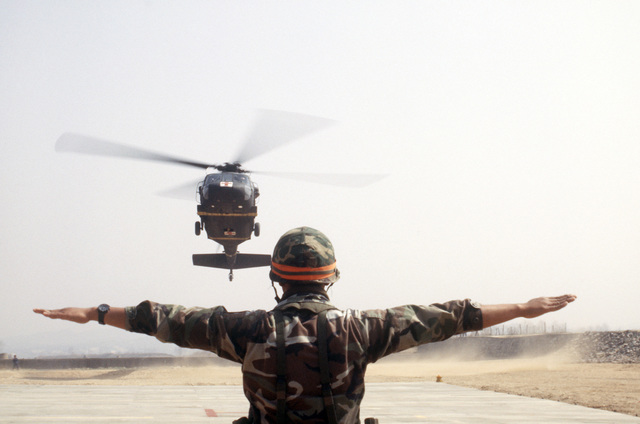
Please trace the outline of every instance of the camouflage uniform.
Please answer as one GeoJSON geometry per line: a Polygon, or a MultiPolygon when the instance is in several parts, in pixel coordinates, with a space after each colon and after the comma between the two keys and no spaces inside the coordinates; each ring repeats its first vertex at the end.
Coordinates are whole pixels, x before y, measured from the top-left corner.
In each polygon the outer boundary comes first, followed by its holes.
{"type": "MultiPolygon", "coordinates": [[[[367,365],[387,355],[426,343],[444,340],[456,334],[482,328],[482,316],[478,305],[468,300],[455,301],[427,306],[406,305],[384,310],[339,310],[330,305],[327,295],[316,293],[294,294],[281,301],[276,308],[282,311],[285,323],[287,380],[286,409],[288,422],[325,423],[326,418],[321,390],[317,341],[317,311],[327,308],[329,365],[334,403],[339,424],[359,423],[359,406],[364,394],[364,376],[367,365]]],[[[211,351],[222,357],[242,364],[244,392],[250,403],[250,416],[256,423],[276,423],[276,326],[273,311],[260,310],[240,312],[228,312],[221,306],[210,308],[188,308],[145,301],[137,306],[127,308],[128,330],[152,335],[164,342],[174,343],[180,346],[211,351]]]]}

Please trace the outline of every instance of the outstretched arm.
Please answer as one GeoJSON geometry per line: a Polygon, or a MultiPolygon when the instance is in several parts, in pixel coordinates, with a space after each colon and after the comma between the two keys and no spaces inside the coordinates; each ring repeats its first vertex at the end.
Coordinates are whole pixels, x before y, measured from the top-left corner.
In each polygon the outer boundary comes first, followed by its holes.
{"type": "Polygon", "coordinates": [[[483,328],[489,327],[517,318],[534,318],[550,312],[560,310],[576,299],[576,295],[565,295],[553,297],[542,297],[533,299],[525,303],[511,304],[485,305],[481,306],[483,321],[483,328]]]}
{"type": "MultiPolygon", "coordinates": [[[[51,319],[60,319],[74,322],[82,324],[92,321],[98,321],[98,314],[97,307],[82,308],[74,307],[65,308],[52,310],[35,308],[33,311],[51,319]]],[[[105,324],[126,330],[126,316],[124,308],[118,307],[111,307],[109,312],[105,315],[104,320],[105,324]]]]}

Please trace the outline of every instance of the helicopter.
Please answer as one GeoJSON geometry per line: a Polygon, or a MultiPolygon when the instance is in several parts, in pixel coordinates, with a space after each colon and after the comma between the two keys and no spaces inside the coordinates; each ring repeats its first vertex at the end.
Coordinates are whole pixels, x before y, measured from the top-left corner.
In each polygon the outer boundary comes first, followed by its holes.
{"type": "Polygon", "coordinates": [[[184,191],[186,187],[196,187],[197,209],[198,219],[195,223],[195,235],[200,236],[204,230],[208,238],[222,246],[224,253],[192,254],[194,266],[204,266],[229,270],[228,280],[233,281],[233,270],[271,265],[271,255],[238,253],[238,245],[260,235],[260,223],[254,221],[258,214],[256,201],[260,195],[259,187],[251,178],[252,173],[345,186],[359,187],[372,184],[385,176],[376,174],[320,174],[249,171],[243,168],[243,163],[292,141],[333,125],[333,120],[298,113],[270,110],[260,110],[258,118],[244,141],[242,149],[233,161],[220,164],[213,164],[184,159],[81,134],[65,133],[58,138],[55,148],[56,152],[69,152],[162,162],[206,169],[205,179],[185,185],[164,193],[172,197],[184,191]]]}

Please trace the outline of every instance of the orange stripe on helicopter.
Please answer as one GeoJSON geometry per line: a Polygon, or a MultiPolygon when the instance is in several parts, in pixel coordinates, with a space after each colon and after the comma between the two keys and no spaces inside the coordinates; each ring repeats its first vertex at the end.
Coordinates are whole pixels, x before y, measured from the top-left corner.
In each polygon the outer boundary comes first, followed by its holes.
{"type": "Polygon", "coordinates": [[[200,216],[211,216],[232,217],[236,217],[257,216],[257,213],[223,213],[203,212],[196,213],[200,216]]]}

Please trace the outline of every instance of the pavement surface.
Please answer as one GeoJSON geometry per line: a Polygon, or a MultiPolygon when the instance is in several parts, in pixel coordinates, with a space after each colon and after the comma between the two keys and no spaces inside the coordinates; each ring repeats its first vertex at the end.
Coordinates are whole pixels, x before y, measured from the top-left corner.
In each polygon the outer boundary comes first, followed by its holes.
{"type": "MultiPolygon", "coordinates": [[[[247,413],[248,405],[240,386],[142,386],[0,385],[0,423],[196,423],[229,423],[247,413]]],[[[412,423],[599,423],[640,423],[640,418],[632,416],[551,401],[477,390],[433,382],[415,383],[368,383],[360,417],[377,417],[381,424],[412,423]]]]}

